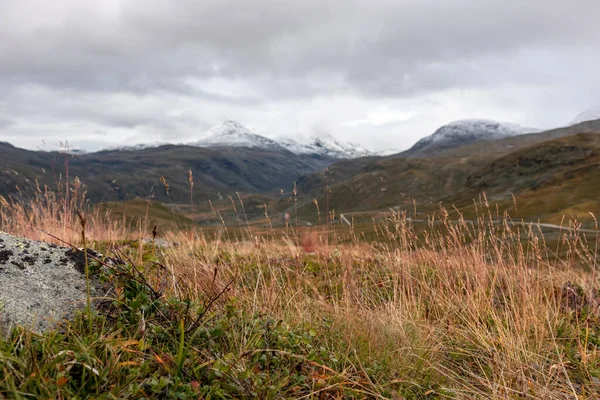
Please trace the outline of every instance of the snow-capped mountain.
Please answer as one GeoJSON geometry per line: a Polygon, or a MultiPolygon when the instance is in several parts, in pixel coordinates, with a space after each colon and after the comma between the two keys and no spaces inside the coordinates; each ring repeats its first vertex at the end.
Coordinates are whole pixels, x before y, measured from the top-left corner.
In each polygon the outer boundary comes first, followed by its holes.
{"type": "Polygon", "coordinates": [[[335,158],[357,158],[376,154],[358,145],[351,143],[342,143],[329,135],[323,135],[320,137],[310,139],[306,141],[299,141],[292,139],[281,139],[280,144],[290,151],[296,154],[313,154],[335,158]]]}
{"type": "MultiPolygon", "coordinates": [[[[380,155],[353,143],[343,143],[330,136],[326,135],[301,141],[289,138],[271,139],[257,133],[235,121],[227,120],[223,124],[212,127],[196,138],[182,144],[190,146],[211,148],[226,147],[235,147],[256,148],[277,151],[288,151],[300,155],[315,155],[337,159],[355,158],[373,155],[380,155]]],[[[107,150],[137,151],[169,144],[163,142],[150,144],[137,144],[124,147],[115,147],[104,149],[107,150]]]]}
{"type": "Polygon", "coordinates": [[[323,136],[305,141],[299,141],[290,138],[272,139],[263,136],[245,127],[239,123],[231,120],[223,123],[222,125],[211,128],[207,131],[199,138],[187,144],[188,145],[202,147],[240,147],[261,148],[271,150],[287,150],[295,154],[312,154],[334,158],[355,158],[374,154],[357,145],[349,143],[342,143],[329,136],[323,136]]]}
{"type": "Polygon", "coordinates": [[[188,145],[200,147],[237,147],[262,148],[272,150],[282,150],[286,148],[276,141],[265,137],[254,132],[235,121],[228,120],[221,125],[213,127],[208,130],[199,138],[187,144],[188,145]]]}
{"type": "Polygon", "coordinates": [[[525,128],[519,125],[512,123],[506,123],[489,120],[479,119],[468,119],[453,122],[443,126],[436,130],[433,134],[419,140],[407,153],[420,153],[453,148],[481,140],[497,140],[509,137],[539,131],[531,128],[525,128]]]}
{"type": "Polygon", "coordinates": [[[170,143],[162,142],[156,142],[149,144],[145,144],[143,143],[125,146],[116,146],[105,148],[101,151],[138,151],[146,149],[154,148],[169,144],[170,143]]]}
{"type": "Polygon", "coordinates": [[[576,116],[574,120],[569,125],[573,125],[588,121],[595,120],[600,120],[600,105],[594,107],[592,107],[582,112],[576,116]]]}

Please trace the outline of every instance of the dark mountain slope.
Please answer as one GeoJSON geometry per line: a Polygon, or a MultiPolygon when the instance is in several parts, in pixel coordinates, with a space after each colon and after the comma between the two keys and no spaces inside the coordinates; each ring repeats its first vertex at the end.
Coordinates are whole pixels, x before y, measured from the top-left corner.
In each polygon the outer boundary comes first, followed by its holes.
{"type": "Polygon", "coordinates": [[[365,157],[361,158],[338,161],[322,170],[303,176],[297,181],[297,185],[299,192],[315,196],[325,188],[328,184],[331,186],[344,181],[360,173],[364,172],[370,168],[375,168],[376,164],[375,162],[382,159],[381,157],[365,157]]]}
{"type": "Polygon", "coordinates": [[[187,146],[171,145],[135,150],[114,150],[73,156],[50,152],[39,152],[20,149],[4,143],[0,147],[0,195],[15,194],[18,187],[24,191],[33,190],[36,180],[43,186],[55,187],[60,175],[65,176],[65,157],[68,157],[70,181],[79,176],[92,202],[121,200],[148,196],[153,192],[160,201],[188,202],[189,196],[188,170],[192,169],[195,183],[194,196],[199,200],[213,198],[220,192],[224,195],[234,191],[260,193],[273,191],[283,187],[289,187],[301,176],[323,168],[333,162],[331,158],[308,155],[296,155],[286,150],[274,151],[257,148],[228,148],[210,149],[187,146]],[[170,200],[160,180],[162,175],[170,185],[170,200]]]}

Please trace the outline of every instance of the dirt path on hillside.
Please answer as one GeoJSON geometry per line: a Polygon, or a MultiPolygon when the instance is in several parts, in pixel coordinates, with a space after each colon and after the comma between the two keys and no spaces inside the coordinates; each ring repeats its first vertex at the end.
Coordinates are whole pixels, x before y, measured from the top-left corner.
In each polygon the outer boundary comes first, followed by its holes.
{"type": "MultiPolygon", "coordinates": [[[[600,230],[588,229],[582,228],[576,229],[571,227],[567,227],[549,223],[526,221],[513,221],[493,220],[492,223],[500,225],[506,223],[512,226],[536,226],[542,228],[573,232],[577,231],[581,233],[591,233],[600,234],[600,230]]],[[[387,214],[384,212],[352,212],[350,213],[346,213],[340,214],[341,221],[349,226],[353,226],[351,222],[346,216],[359,215],[369,215],[387,214]]],[[[411,222],[420,223],[428,223],[428,220],[424,219],[414,219],[407,216],[406,220],[411,222]]],[[[479,221],[471,220],[464,220],[464,222],[475,225],[479,221]]],[[[450,223],[458,223],[463,221],[455,220],[451,220],[450,223]]],[[[436,220],[435,223],[439,223],[442,221],[436,220]]],[[[485,222],[489,224],[489,221],[485,222]]]]}

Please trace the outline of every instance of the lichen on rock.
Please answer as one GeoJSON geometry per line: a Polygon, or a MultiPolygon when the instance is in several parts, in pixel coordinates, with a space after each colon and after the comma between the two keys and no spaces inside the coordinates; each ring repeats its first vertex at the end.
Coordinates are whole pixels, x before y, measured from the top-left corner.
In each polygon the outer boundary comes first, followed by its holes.
{"type": "MultiPolygon", "coordinates": [[[[16,325],[24,326],[35,332],[42,332],[65,318],[71,318],[77,310],[86,308],[86,288],[85,265],[83,261],[83,251],[16,237],[0,231],[0,333],[6,333],[16,325]]],[[[102,298],[106,293],[97,276],[91,278],[91,297],[102,298]]],[[[99,257],[97,253],[89,251],[89,255],[99,257]]]]}

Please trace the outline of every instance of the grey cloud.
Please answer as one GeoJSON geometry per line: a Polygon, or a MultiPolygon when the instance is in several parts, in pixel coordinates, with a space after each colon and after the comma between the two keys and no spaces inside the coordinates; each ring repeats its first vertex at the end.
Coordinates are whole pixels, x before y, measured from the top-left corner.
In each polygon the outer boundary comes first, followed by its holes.
{"type": "MultiPolygon", "coordinates": [[[[600,41],[599,2],[595,0],[333,0],[278,1],[196,0],[117,0],[100,3],[90,0],[0,0],[0,129],[17,137],[25,130],[59,132],[63,123],[80,123],[87,128],[75,132],[128,130],[134,138],[147,129],[158,137],[184,138],[224,117],[245,118],[268,131],[310,130],[315,126],[330,126],[341,135],[341,120],[353,118],[367,104],[404,101],[421,106],[421,115],[428,115],[428,102],[442,94],[469,91],[478,92],[478,102],[434,108],[453,119],[457,109],[475,114],[489,112],[502,117],[525,115],[522,122],[532,125],[544,122],[545,109],[563,110],[564,116],[594,100],[600,81],[597,45],[600,41]],[[291,119],[287,114],[298,115],[295,126],[281,126],[291,119]],[[519,101],[512,100],[507,88],[520,95],[519,101]],[[326,114],[319,109],[329,106],[337,111],[326,114]],[[485,109],[478,105],[489,100],[491,105],[485,109]],[[345,99],[344,107],[337,103],[339,98],[345,99]]],[[[410,126],[410,136],[427,134],[430,125],[413,123],[394,125],[394,129],[410,126]]],[[[465,98],[442,96],[448,104],[465,98]]],[[[553,121],[559,113],[553,112],[547,117],[553,121]]]]}
{"type": "MultiPolygon", "coordinates": [[[[287,91],[281,83],[310,81],[314,75],[322,75],[326,81],[332,76],[344,76],[348,88],[376,95],[380,79],[389,82],[388,90],[399,95],[420,89],[420,74],[423,69],[447,66],[451,69],[463,65],[466,61],[494,55],[511,58],[523,49],[570,47],[574,43],[595,44],[600,37],[595,15],[600,11],[600,3],[593,0],[582,0],[575,3],[565,0],[498,1],[494,0],[418,1],[334,1],[308,0],[301,2],[262,1],[244,2],[230,0],[208,1],[140,1],[118,2],[114,10],[96,14],[93,3],[83,1],[56,17],[57,23],[35,26],[27,30],[13,28],[28,21],[13,20],[10,11],[0,18],[3,27],[0,61],[0,73],[18,82],[36,81],[43,84],[94,90],[129,90],[134,92],[181,87],[179,81],[182,76],[211,77],[241,77],[265,82],[271,80],[272,89],[263,85],[270,96],[287,91]]],[[[328,90],[317,85],[295,93],[308,95],[328,90]]],[[[452,75],[432,86],[443,88],[455,81],[452,75]]]]}
{"type": "Polygon", "coordinates": [[[15,123],[14,122],[14,121],[8,118],[0,117],[0,132],[3,128],[7,128],[15,123]]]}

